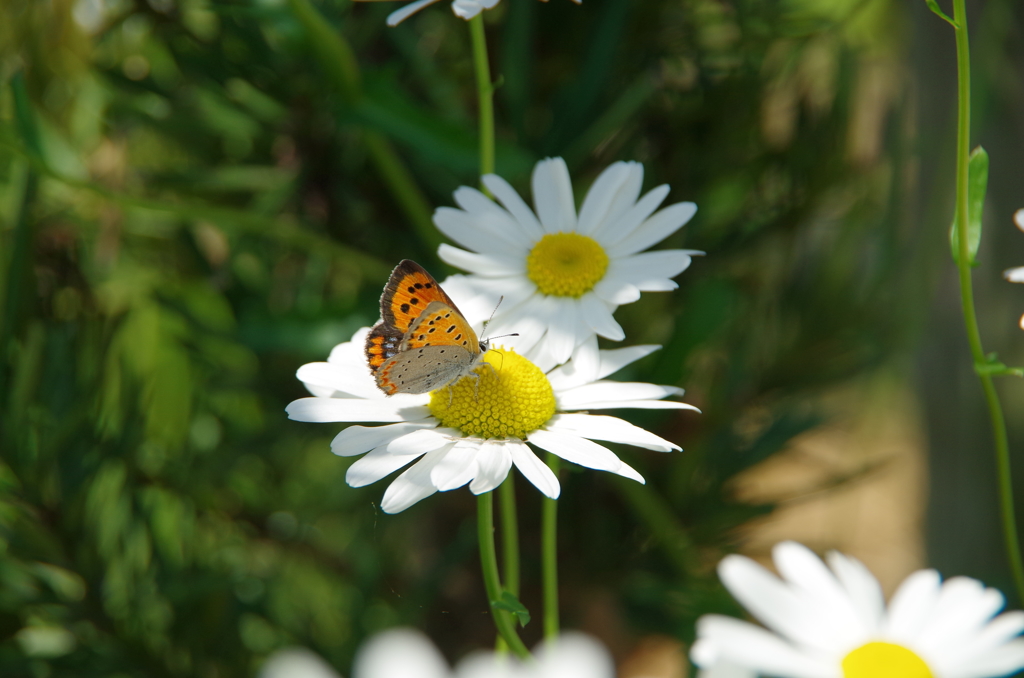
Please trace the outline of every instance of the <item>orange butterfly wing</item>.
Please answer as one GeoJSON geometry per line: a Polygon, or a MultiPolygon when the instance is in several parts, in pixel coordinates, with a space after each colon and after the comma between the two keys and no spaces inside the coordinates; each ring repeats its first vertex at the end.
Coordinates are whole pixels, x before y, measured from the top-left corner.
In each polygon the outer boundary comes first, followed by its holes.
{"type": "Polygon", "coordinates": [[[453,307],[438,301],[430,303],[410,327],[399,347],[400,351],[411,350],[426,346],[460,346],[475,354],[480,354],[481,348],[476,334],[466,319],[453,307]]]}
{"type": "MultiPolygon", "coordinates": [[[[476,336],[451,299],[440,287],[434,278],[418,264],[410,260],[403,260],[393,271],[381,297],[381,321],[370,331],[365,346],[365,351],[371,371],[375,372],[388,360],[407,348],[402,344],[409,329],[431,303],[438,303],[456,312],[450,316],[459,320],[459,326],[448,335],[449,339],[461,334],[459,341],[449,340],[449,344],[462,345],[463,340],[468,340],[467,348],[475,353],[479,352],[476,336]]],[[[414,344],[431,343],[425,331],[423,340],[412,339],[414,344]]]]}
{"type": "Polygon", "coordinates": [[[393,271],[381,297],[381,316],[383,324],[390,326],[404,334],[416,319],[431,302],[439,301],[457,311],[457,307],[429,273],[418,264],[410,260],[403,260],[393,271]]]}

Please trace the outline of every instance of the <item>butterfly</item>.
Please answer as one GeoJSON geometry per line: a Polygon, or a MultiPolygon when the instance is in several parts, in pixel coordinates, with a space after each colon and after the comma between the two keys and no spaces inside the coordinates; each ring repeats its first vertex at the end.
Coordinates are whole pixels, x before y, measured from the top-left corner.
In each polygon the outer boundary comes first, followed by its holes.
{"type": "Polygon", "coordinates": [[[487,340],[481,341],[455,304],[426,270],[412,260],[403,260],[393,271],[381,297],[381,320],[370,330],[365,347],[365,353],[378,387],[387,395],[399,393],[419,394],[452,385],[464,376],[474,376],[473,371],[480,363],[489,346],[487,340]]]}

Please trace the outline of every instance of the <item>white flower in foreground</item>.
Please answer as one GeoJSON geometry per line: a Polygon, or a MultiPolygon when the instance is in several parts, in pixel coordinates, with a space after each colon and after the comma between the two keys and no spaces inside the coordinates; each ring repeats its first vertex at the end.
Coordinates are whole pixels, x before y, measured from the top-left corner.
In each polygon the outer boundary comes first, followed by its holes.
{"type": "MultiPolygon", "coordinates": [[[[1009,269],[1004,272],[1004,277],[1011,282],[1024,283],[1024,267],[1009,269]]],[[[1014,216],[1014,220],[1019,229],[1024,231],[1024,209],[1019,209],[1014,216]]],[[[1024,315],[1021,316],[1020,323],[1020,327],[1024,330],[1024,315]]]]}
{"type": "Polygon", "coordinates": [[[595,440],[623,443],[667,453],[680,447],[619,418],[571,411],[628,408],[661,409],[697,409],[685,403],[659,400],[667,396],[683,394],[677,387],[607,381],[602,378],[656,350],[658,346],[640,346],[600,352],[594,347],[595,362],[574,361],[546,373],[514,351],[492,348],[476,372],[480,379],[464,378],[455,384],[426,394],[385,396],[377,387],[369,371],[363,350],[368,328],[362,328],[349,341],[334,347],[327,362],[304,364],[296,374],[314,396],[294,401],[285,409],[291,419],[309,422],[384,422],[378,427],[348,426],[332,440],[331,450],[342,457],[366,454],[348,469],[346,479],[353,488],[368,485],[419,459],[387,488],[381,506],[386,513],[396,513],[437,492],[452,490],[467,484],[474,495],[491,491],[505,479],[513,463],[546,497],[557,498],[561,489],[552,471],[534,453],[526,442],[582,466],[615,473],[643,483],[643,477],[595,440]]]}
{"type": "Polygon", "coordinates": [[[435,210],[434,221],[441,232],[466,249],[441,244],[438,255],[446,262],[469,272],[469,276],[455,276],[442,284],[451,294],[453,286],[475,295],[461,308],[484,318],[491,313],[500,297],[504,298],[487,330],[491,337],[516,332],[521,336],[507,343],[545,369],[568,360],[573,351],[595,333],[612,340],[624,339],[623,331],[612,315],[617,306],[638,301],[641,291],[666,291],[676,289],[675,277],[689,267],[694,250],[666,250],[642,252],[684,226],[697,211],[692,202],[677,203],[656,211],[669,193],[668,185],[659,186],[640,197],[644,168],[638,163],[615,162],[594,181],[577,215],[568,167],[560,157],[539,161],[533,172],[532,189],[536,213],[503,178],[492,174],[481,179],[500,205],[472,187],[460,187],[453,196],[460,209],[444,207],[435,210]]]}
{"type": "Polygon", "coordinates": [[[263,664],[258,674],[258,678],[340,678],[339,674],[319,656],[310,650],[303,648],[287,648],[275,652],[263,664]]]}
{"type": "Polygon", "coordinates": [[[374,636],[357,653],[353,668],[353,678],[614,678],[614,666],[608,653],[598,642],[580,633],[565,633],[555,641],[541,643],[534,651],[534,661],[525,665],[507,654],[499,655],[493,652],[482,651],[469,655],[452,670],[440,653],[424,635],[411,629],[393,629],[374,636]]]}
{"type": "Polygon", "coordinates": [[[886,607],[879,583],[860,561],[833,551],[827,557],[828,567],[805,546],[787,541],[776,545],[772,555],[781,580],[747,557],[728,556],[719,564],[719,575],[728,589],[767,629],[729,617],[708,614],[698,621],[698,639],[690,655],[699,666],[723,660],[769,675],[785,678],[992,678],[1024,669],[1024,640],[1017,637],[1024,628],[1024,612],[1014,611],[995,616],[1005,603],[1002,593],[970,578],[956,577],[943,582],[935,570],[921,570],[907,577],[886,607]]]}

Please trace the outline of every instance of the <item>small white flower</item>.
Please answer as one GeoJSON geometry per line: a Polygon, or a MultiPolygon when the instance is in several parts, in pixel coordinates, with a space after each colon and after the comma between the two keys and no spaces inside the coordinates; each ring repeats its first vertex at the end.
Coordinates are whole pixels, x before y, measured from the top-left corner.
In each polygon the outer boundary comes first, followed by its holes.
{"type": "Polygon", "coordinates": [[[339,674],[321,658],[313,652],[304,648],[294,647],[276,651],[263,664],[258,674],[258,678],[340,678],[339,674]]]}
{"type": "Polygon", "coordinates": [[[472,187],[460,187],[453,196],[459,208],[437,208],[433,220],[441,232],[466,249],[441,244],[438,255],[446,262],[469,272],[470,276],[452,276],[443,286],[474,294],[462,309],[487,318],[500,297],[504,299],[487,331],[492,337],[513,332],[521,335],[508,343],[544,369],[563,363],[594,334],[614,340],[623,340],[624,332],[612,315],[617,306],[638,301],[641,291],[669,291],[678,287],[672,279],[689,267],[694,250],[666,250],[643,252],[685,225],[697,210],[693,202],[677,203],[656,211],[669,193],[667,184],[657,187],[640,197],[644,169],[640,163],[615,162],[594,181],[577,214],[568,168],[560,157],[538,162],[531,177],[535,212],[502,177],[491,174],[481,179],[500,205],[472,187]]]}
{"type": "Polygon", "coordinates": [[[596,440],[627,444],[667,453],[680,447],[619,418],[573,411],[627,408],[662,409],[697,409],[684,403],[660,400],[666,396],[683,394],[677,387],[607,381],[602,378],[656,350],[658,346],[640,346],[601,352],[592,346],[593,363],[581,358],[545,373],[517,353],[497,348],[488,352],[485,365],[476,369],[477,379],[464,378],[453,386],[425,394],[385,396],[376,386],[362,351],[369,328],[363,328],[349,341],[335,347],[327,362],[306,364],[296,374],[314,396],[294,401],[285,409],[291,419],[309,422],[383,422],[378,427],[348,426],[332,440],[331,450],[342,457],[366,454],[348,469],[346,479],[353,488],[368,485],[419,459],[390,484],[380,505],[386,513],[396,513],[437,492],[453,490],[467,484],[475,495],[493,490],[504,480],[513,464],[547,497],[558,498],[560,486],[552,471],[535,455],[528,443],[581,466],[615,473],[644,483],[643,477],[596,440]]]}
{"type": "MultiPolygon", "coordinates": [[[[1011,282],[1024,283],[1024,267],[1009,269],[1004,272],[1004,277],[1011,282]]],[[[1024,209],[1018,209],[1014,216],[1014,220],[1019,229],[1024,231],[1024,209]]],[[[1024,314],[1020,320],[1020,328],[1024,330],[1024,314]]]]}
{"type": "MultiPolygon", "coordinates": [[[[467,21],[478,15],[482,10],[494,8],[500,0],[452,0],[452,10],[455,15],[467,21]]],[[[411,2],[402,8],[391,13],[386,20],[387,25],[394,27],[415,13],[440,0],[416,0],[415,2],[411,2]]],[[[581,4],[582,0],[572,0],[577,4],[581,4]]]]}
{"type": "Polygon", "coordinates": [[[886,607],[879,583],[860,561],[833,551],[827,557],[828,567],[805,546],[790,541],[777,544],[772,555],[781,580],[747,557],[729,555],[719,564],[719,574],[726,587],[767,629],[729,617],[708,614],[698,621],[698,640],[690,653],[696,664],[708,666],[724,660],[764,674],[786,678],[996,678],[1024,668],[1024,640],[1017,637],[1024,628],[1024,612],[1016,611],[995,615],[1006,604],[1001,593],[967,577],[956,577],[943,582],[935,570],[922,570],[908,576],[886,607]]]}
{"type": "MultiPolygon", "coordinates": [[[[486,9],[490,9],[497,5],[500,0],[452,0],[452,10],[455,15],[468,21],[486,9]]],[[[388,26],[396,26],[414,13],[440,0],[417,0],[388,15],[386,22],[388,26]]]]}
{"type": "Polygon", "coordinates": [[[353,668],[353,678],[614,678],[614,666],[608,653],[598,642],[580,633],[567,632],[552,642],[544,642],[535,649],[533,662],[525,665],[507,654],[500,655],[489,651],[476,652],[465,658],[452,671],[440,653],[424,635],[411,629],[393,629],[376,635],[364,644],[357,653],[353,668]]]}

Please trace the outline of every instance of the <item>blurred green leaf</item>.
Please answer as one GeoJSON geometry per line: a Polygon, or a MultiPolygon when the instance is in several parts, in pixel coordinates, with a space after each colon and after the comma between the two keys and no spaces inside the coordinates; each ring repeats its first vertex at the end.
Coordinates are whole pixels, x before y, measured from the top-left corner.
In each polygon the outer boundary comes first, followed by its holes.
{"type": "MultiPolygon", "coordinates": [[[[981,242],[982,233],[984,204],[987,191],[989,166],[989,158],[987,153],[980,145],[970,154],[968,170],[968,210],[967,237],[969,262],[971,266],[977,266],[976,256],[981,242]]],[[[959,218],[956,214],[950,232],[951,249],[954,261],[960,261],[959,231],[958,226],[959,218]]]]}
{"type": "Polygon", "coordinates": [[[531,615],[527,609],[518,599],[515,595],[507,591],[502,592],[501,600],[492,602],[492,608],[505,611],[513,614],[517,619],[521,627],[525,627],[531,619],[531,615]]]}

